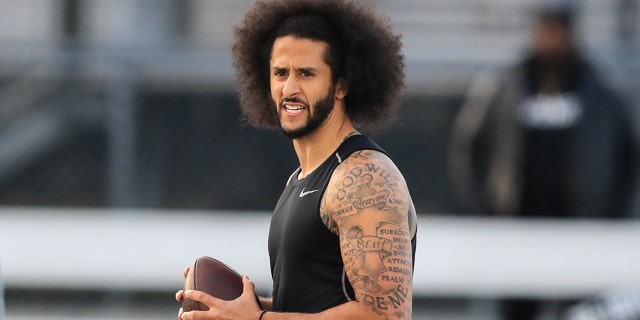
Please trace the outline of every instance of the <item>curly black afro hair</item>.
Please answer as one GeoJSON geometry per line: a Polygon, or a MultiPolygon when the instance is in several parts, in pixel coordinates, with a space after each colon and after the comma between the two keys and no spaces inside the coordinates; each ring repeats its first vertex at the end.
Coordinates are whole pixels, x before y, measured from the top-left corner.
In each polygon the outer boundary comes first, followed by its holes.
{"type": "Polygon", "coordinates": [[[349,91],[345,99],[346,113],[355,124],[373,130],[383,127],[391,123],[398,107],[398,96],[404,85],[404,57],[402,50],[401,36],[393,32],[389,18],[380,14],[376,9],[366,2],[354,0],[257,0],[245,15],[243,21],[234,29],[233,62],[236,73],[236,84],[239,94],[241,108],[248,122],[256,127],[277,128],[279,125],[270,91],[269,74],[269,62],[273,43],[277,37],[290,35],[324,41],[329,45],[326,61],[331,68],[334,82],[340,78],[346,81],[349,91]],[[301,30],[282,25],[293,18],[317,20],[306,25],[308,30],[309,25],[316,26],[319,17],[329,28],[320,28],[320,33],[332,30],[323,36],[317,32],[301,30]]]}

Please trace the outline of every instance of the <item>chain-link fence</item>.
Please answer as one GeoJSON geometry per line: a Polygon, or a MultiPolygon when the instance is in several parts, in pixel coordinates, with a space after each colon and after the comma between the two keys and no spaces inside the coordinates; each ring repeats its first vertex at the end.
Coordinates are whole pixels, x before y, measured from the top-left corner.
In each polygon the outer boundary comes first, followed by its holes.
{"type": "MultiPolygon", "coordinates": [[[[269,210],[274,206],[287,178],[298,165],[290,141],[275,130],[254,129],[242,121],[235,94],[231,92],[215,94],[169,93],[142,90],[136,93],[132,127],[133,131],[123,138],[116,137],[105,122],[87,124],[77,115],[63,117],[61,128],[65,133],[48,147],[42,149],[3,178],[0,196],[0,202],[5,205],[71,206],[108,206],[121,204],[144,207],[169,208],[269,210]],[[112,192],[113,184],[125,189],[119,191],[126,199],[116,199],[112,192]],[[111,140],[129,139],[132,146],[124,148],[111,140]],[[115,168],[109,161],[121,163],[115,168]],[[113,179],[126,179],[125,183],[113,179]]],[[[450,212],[456,206],[450,190],[446,169],[446,152],[448,131],[460,100],[459,96],[405,98],[396,126],[373,136],[393,158],[403,173],[411,189],[415,204],[420,211],[450,212]]],[[[41,110],[56,114],[74,113],[61,106],[46,106],[41,110]]],[[[116,133],[122,134],[127,129],[119,128],[116,133]]],[[[37,131],[35,125],[30,130],[37,131]]]]}

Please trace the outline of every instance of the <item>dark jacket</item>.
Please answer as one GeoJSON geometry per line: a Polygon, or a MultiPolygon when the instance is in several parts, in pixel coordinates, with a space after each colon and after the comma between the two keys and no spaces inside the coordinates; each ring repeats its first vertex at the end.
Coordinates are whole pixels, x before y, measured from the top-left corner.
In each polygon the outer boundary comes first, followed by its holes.
{"type": "MultiPolygon", "coordinates": [[[[485,74],[479,77],[470,90],[469,96],[454,125],[450,151],[450,169],[452,177],[462,196],[471,201],[490,214],[517,215],[520,211],[523,182],[523,129],[517,120],[517,108],[530,91],[530,69],[526,60],[498,74],[485,74]]],[[[569,200],[575,210],[574,215],[584,217],[620,217],[628,214],[635,187],[637,152],[637,144],[632,118],[620,96],[604,84],[589,63],[580,59],[577,65],[580,73],[572,92],[582,100],[583,112],[581,120],[576,124],[577,138],[569,148],[571,162],[567,174],[569,200]]]]}

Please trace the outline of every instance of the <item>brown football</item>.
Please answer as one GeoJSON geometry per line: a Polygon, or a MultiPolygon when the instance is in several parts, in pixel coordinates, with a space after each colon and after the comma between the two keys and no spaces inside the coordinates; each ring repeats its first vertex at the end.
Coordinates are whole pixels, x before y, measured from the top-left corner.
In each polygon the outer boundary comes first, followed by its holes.
{"type": "MultiPolygon", "coordinates": [[[[190,268],[185,279],[184,289],[187,290],[191,289],[201,291],[220,299],[227,300],[233,300],[240,296],[243,291],[242,276],[222,262],[216,259],[205,256],[197,259],[190,268]]],[[[205,311],[209,308],[203,304],[193,300],[185,298],[182,303],[184,312],[195,310],[205,311]]]]}

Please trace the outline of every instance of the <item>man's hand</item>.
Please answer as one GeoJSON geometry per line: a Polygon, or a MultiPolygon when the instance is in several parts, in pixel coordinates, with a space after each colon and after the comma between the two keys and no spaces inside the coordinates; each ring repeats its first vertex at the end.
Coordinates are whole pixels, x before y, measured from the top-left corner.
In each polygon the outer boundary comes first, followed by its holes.
{"type": "Polygon", "coordinates": [[[247,276],[243,276],[243,293],[237,299],[230,301],[219,299],[200,291],[192,290],[185,291],[181,290],[176,293],[176,300],[180,302],[185,298],[193,299],[205,305],[210,309],[207,311],[197,311],[183,312],[181,307],[178,314],[178,319],[185,320],[216,320],[239,319],[255,320],[259,317],[261,310],[256,301],[255,294],[255,286],[247,276]]]}
{"type": "MultiPolygon", "coordinates": [[[[175,294],[175,298],[177,302],[182,302],[184,298],[184,290],[180,290],[175,294]]],[[[189,266],[185,268],[183,272],[183,276],[186,278],[188,273],[190,269],[190,267],[189,266]]],[[[178,315],[178,319],[181,319],[181,316],[183,312],[182,306],[179,310],[178,315]]]]}

